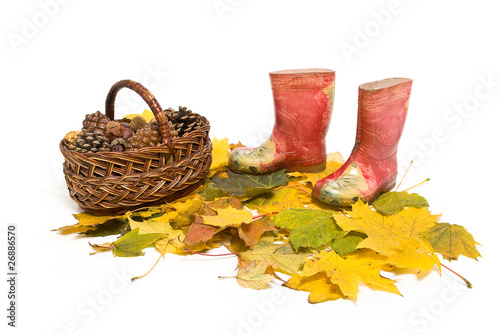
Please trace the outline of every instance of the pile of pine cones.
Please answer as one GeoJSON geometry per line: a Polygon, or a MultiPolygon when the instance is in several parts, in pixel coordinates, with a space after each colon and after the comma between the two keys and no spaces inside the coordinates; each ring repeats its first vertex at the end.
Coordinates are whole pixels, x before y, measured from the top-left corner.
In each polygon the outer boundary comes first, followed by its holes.
{"type": "MultiPolygon", "coordinates": [[[[161,140],[157,121],[153,118],[149,123],[141,116],[137,116],[131,119],[124,119],[117,121],[112,121],[99,111],[92,114],[87,114],[83,123],[83,127],[81,131],[71,131],[65,135],[63,142],[69,149],[81,153],[94,153],[108,151],[119,152],[136,150],[147,147],[154,147],[159,145],[161,140]]],[[[164,111],[164,113],[171,129],[172,137],[181,137],[188,133],[201,127],[203,124],[201,117],[185,107],[180,106],[178,111],[171,108],[164,111]]]]}

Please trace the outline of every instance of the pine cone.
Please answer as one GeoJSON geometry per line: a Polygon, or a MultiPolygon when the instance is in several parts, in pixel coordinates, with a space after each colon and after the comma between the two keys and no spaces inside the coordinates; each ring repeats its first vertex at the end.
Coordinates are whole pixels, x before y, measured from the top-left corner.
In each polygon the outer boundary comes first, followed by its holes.
{"type": "MultiPolygon", "coordinates": [[[[178,135],[176,131],[175,132],[174,127],[172,123],[168,118],[167,120],[168,126],[171,132],[171,136],[174,137],[178,137],[178,135]]],[[[152,122],[151,120],[151,125],[157,129],[159,129],[158,121],[154,120],[152,122]]]]}
{"type": "Polygon", "coordinates": [[[73,150],[80,153],[84,153],[93,152],[93,153],[105,151],[109,151],[109,143],[106,137],[102,134],[98,132],[92,131],[84,131],[79,134],[75,140],[73,150]]]}
{"type": "Polygon", "coordinates": [[[147,124],[142,128],[140,129],[127,141],[126,150],[132,151],[147,147],[154,147],[160,144],[160,134],[158,130],[158,125],[152,124],[147,124]]]}
{"type": "Polygon", "coordinates": [[[98,133],[104,134],[106,130],[106,126],[109,121],[110,121],[108,117],[107,117],[99,111],[96,112],[91,114],[87,114],[84,121],[83,122],[83,126],[82,131],[86,132],[87,131],[94,131],[98,133]]]}
{"type": "Polygon", "coordinates": [[[181,137],[190,132],[197,129],[203,125],[203,122],[200,116],[187,109],[186,107],[179,106],[179,110],[177,111],[171,108],[164,111],[168,121],[169,120],[171,122],[172,128],[177,135],[177,136],[181,137]]]}
{"type": "Polygon", "coordinates": [[[63,141],[70,149],[74,149],[75,145],[75,141],[77,138],[82,132],[80,131],[70,131],[64,136],[64,140],[63,141]]]}

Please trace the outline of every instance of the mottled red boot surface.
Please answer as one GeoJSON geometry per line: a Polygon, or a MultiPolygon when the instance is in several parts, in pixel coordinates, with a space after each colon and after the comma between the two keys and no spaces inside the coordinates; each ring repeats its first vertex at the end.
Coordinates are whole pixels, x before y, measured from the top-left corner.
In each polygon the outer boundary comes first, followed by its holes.
{"type": "Polygon", "coordinates": [[[324,171],[326,159],[326,149],[325,138],[330,122],[334,99],[335,77],[335,72],[328,69],[296,69],[271,72],[270,76],[275,110],[275,124],[271,135],[267,141],[257,148],[238,148],[232,151],[229,160],[229,169],[240,173],[259,174],[268,173],[284,169],[291,171],[310,172],[324,171]]]}
{"type": "Polygon", "coordinates": [[[411,90],[412,80],[405,78],[391,78],[363,84],[359,86],[358,121],[355,146],[350,156],[343,166],[332,174],[317,182],[313,190],[313,197],[331,205],[340,206],[348,206],[360,199],[366,202],[373,200],[382,192],[389,191],[395,186],[397,174],[397,150],[399,141],[402,134],[406,118],[411,90]]]}

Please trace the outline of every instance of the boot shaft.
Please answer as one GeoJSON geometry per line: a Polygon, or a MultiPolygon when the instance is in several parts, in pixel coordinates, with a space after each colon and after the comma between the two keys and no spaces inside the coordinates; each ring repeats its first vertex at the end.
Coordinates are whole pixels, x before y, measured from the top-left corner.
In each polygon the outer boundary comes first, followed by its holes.
{"type": "Polygon", "coordinates": [[[412,84],[412,80],[405,78],[390,78],[360,85],[359,90],[358,113],[357,138],[356,139],[358,149],[366,154],[375,161],[383,160],[393,156],[397,153],[398,144],[404,128],[408,107],[412,84]]]}
{"type": "Polygon", "coordinates": [[[275,125],[273,131],[273,136],[289,143],[302,143],[304,144],[318,142],[325,138],[330,122],[334,98],[335,72],[327,69],[301,69],[299,70],[290,70],[271,72],[270,75],[275,111],[275,125]]]}

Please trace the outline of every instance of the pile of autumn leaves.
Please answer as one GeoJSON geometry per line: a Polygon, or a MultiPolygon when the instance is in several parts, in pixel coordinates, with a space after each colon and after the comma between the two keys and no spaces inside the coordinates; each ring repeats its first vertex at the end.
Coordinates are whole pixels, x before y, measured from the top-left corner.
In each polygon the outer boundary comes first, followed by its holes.
{"type": "Polygon", "coordinates": [[[89,236],[119,235],[115,241],[102,244],[91,244],[95,253],[110,251],[117,257],[143,256],[143,249],[153,246],[162,256],[168,253],[181,255],[204,254],[210,249],[224,247],[237,256],[238,271],[235,277],[240,286],[263,290],[272,280],[280,280],[289,288],[310,292],[309,302],[316,303],[342,298],[356,300],[360,284],[379,290],[400,294],[394,281],[381,275],[381,271],[388,272],[404,269],[411,269],[417,272],[441,268],[437,253],[447,260],[455,260],[461,255],[475,259],[480,256],[473,237],[461,226],[438,222],[439,216],[430,213],[426,199],[415,193],[389,192],[382,195],[371,205],[359,201],[349,210],[334,210],[312,200],[311,191],[314,183],[342,166],[343,160],[339,153],[328,154],[327,170],[320,173],[287,173],[281,171],[261,176],[239,175],[227,170],[227,156],[231,146],[227,139],[213,140],[213,161],[209,178],[203,187],[192,194],[172,203],[115,216],[96,216],[86,213],[75,214],[78,223],[56,229],[63,234],[79,233],[89,236]]]}

